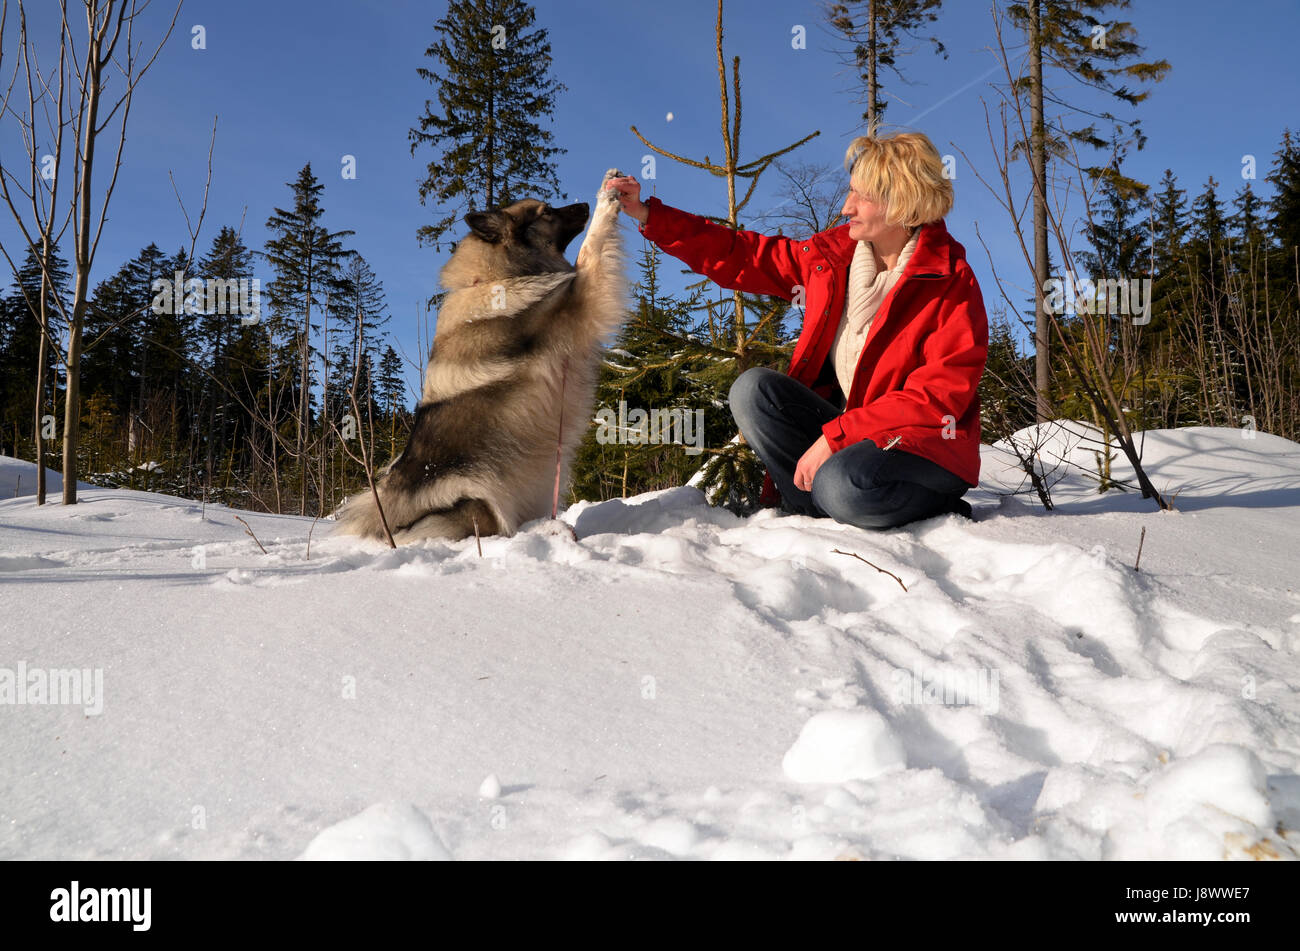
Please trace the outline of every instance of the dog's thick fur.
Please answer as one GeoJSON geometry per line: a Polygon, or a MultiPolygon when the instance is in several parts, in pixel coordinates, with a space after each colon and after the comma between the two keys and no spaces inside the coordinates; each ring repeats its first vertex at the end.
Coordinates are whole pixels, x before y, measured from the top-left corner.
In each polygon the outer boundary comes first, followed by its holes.
{"type": "MultiPolygon", "coordinates": [[[[572,456],[592,418],[596,380],[605,338],[620,326],[629,311],[617,198],[601,184],[587,236],[573,266],[563,256],[564,247],[586,226],[589,209],[585,202],[556,209],[538,200],[524,199],[499,210],[471,213],[464,219],[471,229],[443,268],[439,280],[448,293],[440,311],[412,431],[404,451],[377,476],[377,489],[388,526],[398,544],[429,538],[460,539],[473,535],[512,534],[524,523],[550,514],[555,486],[557,441],[560,447],[561,489],[567,486],[572,456]]],[[[348,499],[338,510],[336,531],[378,538],[385,537],[372,493],[368,488],[348,499]]],[[[610,169],[604,181],[622,173],[610,169]]]]}

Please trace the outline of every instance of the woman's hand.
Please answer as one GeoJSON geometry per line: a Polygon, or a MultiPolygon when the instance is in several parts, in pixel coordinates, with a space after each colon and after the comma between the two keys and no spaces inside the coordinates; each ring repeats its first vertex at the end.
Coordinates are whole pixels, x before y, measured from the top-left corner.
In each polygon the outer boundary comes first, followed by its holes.
{"type": "Polygon", "coordinates": [[[820,467],[828,460],[833,453],[823,433],[803,455],[797,464],[793,477],[794,487],[811,493],[813,480],[820,467]]]}
{"type": "Polygon", "coordinates": [[[634,176],[609,179],[605,187],[615,191],[623,211],[641,224],[645,224],[648,219],[649,210],[647,205],[640,200],[640,183],[634,176]]]}

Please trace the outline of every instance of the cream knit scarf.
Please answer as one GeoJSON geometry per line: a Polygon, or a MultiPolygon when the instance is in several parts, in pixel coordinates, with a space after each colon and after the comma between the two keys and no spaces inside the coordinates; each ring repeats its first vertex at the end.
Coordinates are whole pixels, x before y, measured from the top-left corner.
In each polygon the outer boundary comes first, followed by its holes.
{"type": "Polygon", "coordinates": [[[881,303],[900,278],[916,247],[920,229],[915,228],[901,251],[895,267],[887,271],[877,272],[874,249],[868,241],[858,241],[850,266],[845,308],[831,353],[840,387],[847,399],[856,367],[872,323],[881,303]]]}

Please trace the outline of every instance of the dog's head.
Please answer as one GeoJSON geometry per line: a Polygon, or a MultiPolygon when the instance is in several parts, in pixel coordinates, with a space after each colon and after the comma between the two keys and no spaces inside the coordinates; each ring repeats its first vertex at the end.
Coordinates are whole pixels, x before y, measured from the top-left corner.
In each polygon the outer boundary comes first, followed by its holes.
{"type": "Polygon", "coordinates": [[[464,220],[471,230],[459,243],[440,276],[443,287],[452,290],[478,282],[489,282],[524,276],[574,270],[564,256],[565,247],[586,227],[590,207],[584,202],[556,208],[536,199],[523,199],[503,208],[489,211],[470,212],[464,220]]]}

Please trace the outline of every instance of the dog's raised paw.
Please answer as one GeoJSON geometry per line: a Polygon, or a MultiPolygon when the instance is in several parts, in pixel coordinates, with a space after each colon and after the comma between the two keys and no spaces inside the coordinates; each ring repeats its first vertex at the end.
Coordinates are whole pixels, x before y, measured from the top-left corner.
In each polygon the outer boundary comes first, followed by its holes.
{"type": "Polygon", "coordinates": [[[621,172],[616,169],[609,169],[605,174],[599,193],[599,198],[608,204],[615,204],[618,200],[618,193],[613,189],[606,187],[609,181],[615,178],[623,177],[621,172]]]}

